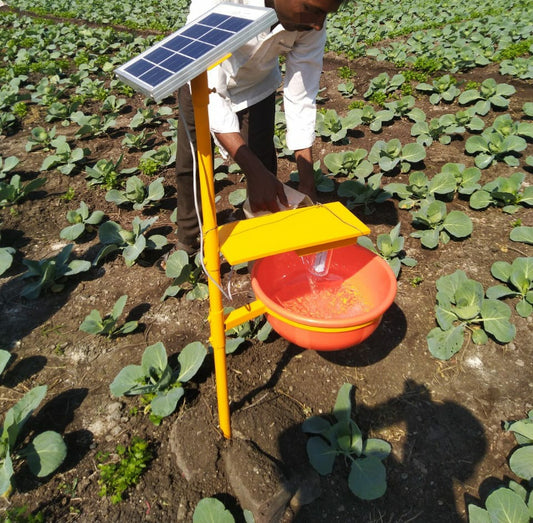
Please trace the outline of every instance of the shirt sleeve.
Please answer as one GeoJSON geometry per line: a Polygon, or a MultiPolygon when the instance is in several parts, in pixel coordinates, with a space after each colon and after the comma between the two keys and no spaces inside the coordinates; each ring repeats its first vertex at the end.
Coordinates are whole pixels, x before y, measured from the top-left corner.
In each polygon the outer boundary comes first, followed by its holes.
{"type": "Polygon", "coordinates": [[[319,31],[309,31],[302,33],[291,50],[287,55],[284,91],[284,108],[287,125],[287,147],[293,150],[304,149],[311,146],[315,138],[316,106],[316,97],[318,93],[323,61],[324,48],[326,39],[326,30],[325,26],[319,31]]]}
{"type": "Polygon", "coordinates": [[[211,133],[219,133],[240,132],[240,127],[237,114],[233,111],[232,103],[226,88],[226,80],[224,71],[218,66],[208,71],[208,85],[215,91],[210,93],[208,109],[211,133]]]}

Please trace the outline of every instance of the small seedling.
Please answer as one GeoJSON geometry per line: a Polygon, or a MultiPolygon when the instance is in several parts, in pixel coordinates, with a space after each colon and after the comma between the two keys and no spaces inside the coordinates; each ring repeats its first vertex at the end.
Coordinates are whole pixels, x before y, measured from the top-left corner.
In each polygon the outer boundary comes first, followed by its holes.
{"type": "Polygon", "coordinates": [[[311,464],[319,474],[326,475],[332,472],[334,463],[337,456],[341,456],[352,462],[348,480],[348,485],[351,491],[358,497],[365,500],[372,500],[383,496],[386,490],[386,470],[382,462],[391,453],[391,447],[389,443],[381,439],[369,438],[365,440],[357,424],[351,419],[352,405],[351,396],[353,389],[353,385],[345,383],[339,390],[333,412],[334,422],[321,417],[316,416],[306,419],[302,425],[302,430],[307,433],[314,434],[307,442],[307,451],[311,464]]]}
{"type": "Polygon", "coordinates": [[[143,354],[141,365],[128,365],[121,370],[110,385],[111,394],[116,397],[124,396],[143,395],[149,400],[149,410],[154,417],[161,419],[173,413],[185,391],[183,384],[188,381],[197,373],[205,358],[207,351],[203,344],[196,342],[191,343],[182,349],[178,356],[179,368],[175,370],[169,365],[166,350],[163,343],[159,342],[146,348],[143,354]]]}
{"type": "Polygon", "coordinates": [[[129,446],[117,445],[116,450],[116,457],[111,457],[111,461],[104,463],[102,462],[108,460],[110,456],[105,454],[101,454],[96,458],[101,462],[97,465],[100,472],[100,478],[98,482],[101,486],[99,493],[101,497],[106,496],[110,496],[112,503],[116,504],[123,500],[126,490],[138,483],[148,464],[152,458],[152,454],[149,447],[149,442],[137,437],[133,437],[129,446]]]}
{"type": "Polygon", "coordinates": [[[355,76],[355,72],[348,66],[342,66],[337,69],[338,77],[344,80],[348,80],[354,77],[355,76]]]}
{"type": "Polygon", "coordinates": [[[138,321],[129,321],[120,326],[117,325],[118,319],[121,315],[125,306],[128,296],[123,294],[116,302],[113,306],[111,313],[102,317],[98,310],[93,309],[90,314],[86,317],[78,329],[90,334],[106,336],[110,338],[121,335],[133,332],[138,326],[138,321]]]}
{"type": "Polygon", "coordinates": [[[416,276],[409,281],[410,285],[415,288],[422,284],[424,280],[422,277],[418,276],[416,276]]]}
{"type": "Polygon", "coordinates": [[[75,190],[73,187],[69,186],[66,192],[59,197],[61,201],[69,202],[73,200],[75,196],[75,190]]]}

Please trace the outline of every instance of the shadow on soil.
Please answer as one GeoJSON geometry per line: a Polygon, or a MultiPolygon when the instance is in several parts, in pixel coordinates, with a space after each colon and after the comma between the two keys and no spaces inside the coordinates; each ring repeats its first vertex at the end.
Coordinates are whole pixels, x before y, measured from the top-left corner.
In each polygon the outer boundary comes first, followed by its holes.
{"type": "Polygon", "coordinates": [[[349,349],[337,351],[322,351],[317,353],[322,357],[332,363],[340,366],[361,367],[372,365],[385,358],[396,347],[401,343],[405,336],[407,329],[407,319],[402,311],[394,302],[384,315],[382,321],[376,330],[372,335],[357,346],[357,350],[349,349]]]}
{"type": "MultiPolygon", "coordinates": [[[[352,418],[356,420],[364,435],[382,432],[393,433],[390,429],[401,427],[402,437],[390,442],[393,449],[391,456],[385,461],[388,489],[382,498],[370,502],[357,499],[348,488],[349,464],[337,458],[332,475],[321,478],[322,495],[313,502],[300,508],[292,521],[309,523],[336,520],[340,516],[346,521],[444,522],[448,523],[463,521],[454,496],[454,482],[466,483],[473,474],[477,465],[483,458],[487,450],[487,442],[482,425],[467,409],[451,401],[435,402],[426,386],[411,380],[406,380],[402,394],[374,407],[358,404],[352,418]]],[[[295,437],[302,428],[299,424],[282,433],[278,442],[283,463],[290,471],[295,453],[295,437]]]]}

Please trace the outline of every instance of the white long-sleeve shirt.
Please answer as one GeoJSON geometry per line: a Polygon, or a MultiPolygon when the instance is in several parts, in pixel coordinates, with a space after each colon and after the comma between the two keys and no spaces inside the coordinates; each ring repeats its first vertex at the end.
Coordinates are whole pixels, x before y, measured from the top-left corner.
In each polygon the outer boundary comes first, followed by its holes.
{"type": "MultiPolygon", "coordinates": [[[[279,23],[269,32],[265,32],[252,39],[232,54],[230,58],[208,72],[208,85],[216,91],[210,94],[209,113],[211,131],[215,133],[240,132],[237,112],[262,100],[274,92],[281,85],[282,80],[278,59],[280,55],[286,55],[286,67],[283,92],[287,129],[286,139],[288,148],[295,150],[309,148],[315,139],[316,105],[315,100],[318,93],[326,35],[325,26],[319,31],[286,31],[279,23]]],[[[192,21],[220,2],[217,0],[192,0],[188,21],[192,21]]],[[[233,0],[237,3],[264,7],[264,0],[233,0]]]]}

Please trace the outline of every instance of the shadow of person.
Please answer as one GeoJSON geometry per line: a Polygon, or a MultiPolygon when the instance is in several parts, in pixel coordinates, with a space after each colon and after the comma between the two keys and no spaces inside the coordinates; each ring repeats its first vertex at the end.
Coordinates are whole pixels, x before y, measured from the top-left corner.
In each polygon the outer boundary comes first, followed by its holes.
{"type": "MultiPolygon", "coordinates": [[[[406,380],[402,394],[376,406],[357,405],[356,412],[352,417],[361,429],[364,436],[375,435],[390,442],[393,450],[384,463],[387,471],[387,492],[380,498],[373,501],[364,501],[357,498],[347,487],[351,461],[337,458],[332,474],[321,478],[322,494],[310,504],[299,507],[292,521],[308,523],[337,520],[342,514],[342,521],[357,522],[375,521],[451,523],[465,521],[465,507],[457,506],[454,488],[468,480],[474,472],[476,466],[486,453],[487,442],[482,425],[467,409],[451,401],[434,401],[427,387],[412,380],[406,380]]],[[[293,454],[293,434],[286,431],[288,438],[283,432],[278,442],[283,462],[290,462],[293,454]]]]}
{"type": "MultiPolygon", "coordinates": [[[[67,446],[67,455],[64,461],[59,467],[58,471],[66,471],[76,466],[87,453],[92,442],[92,435],[86,430],[81,430],[65,433],[66,428],[74,421],[75,412],[82,404],[88,393],[88,388],[78,388],[65,391],[48,400],[37,413],[30,418],[27,427],[23,427],[29,434],[36,434],[51,430],[61,434],[67,446]]],[[[28,466],[18,468],[13,479],[18,491],[23,492],[29,492],[50,478],[53,474],[44,479],[35,477],[29,471],[28,466]]]]}

